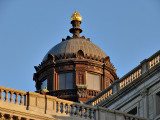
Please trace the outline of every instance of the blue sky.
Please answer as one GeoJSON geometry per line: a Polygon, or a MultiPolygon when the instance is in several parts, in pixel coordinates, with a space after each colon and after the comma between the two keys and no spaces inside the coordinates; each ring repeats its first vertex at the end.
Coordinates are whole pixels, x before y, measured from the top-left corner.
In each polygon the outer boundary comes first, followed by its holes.
{"type": "Polygon", "coordinates": [[[1,57],[0,62],[0,86],[1,86],[28,91],[35,91],[35,85],[33,79],[34,67],[40,63],[47,52],[51,48],[69,35],[71,36],[69,30],[71,27],[70,18],[76,9],[82,16],[82,22],[81,27],[84,31],[80,34],[88,38],[90,38],[93,43],[97,45],[109,56],[117,71],[118,76],[121,77],[138,65],[142,60],[149,57],[160,49],[160,1],[158,0],[82,0],[80,1],[72,0],[6,0],[0,0],[0,53],[1,57]]]}

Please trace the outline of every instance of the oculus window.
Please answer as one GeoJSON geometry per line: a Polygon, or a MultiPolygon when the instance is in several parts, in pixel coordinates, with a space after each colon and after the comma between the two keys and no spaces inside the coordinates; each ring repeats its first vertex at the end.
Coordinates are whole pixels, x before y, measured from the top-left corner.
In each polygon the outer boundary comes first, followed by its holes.
{"type": "Polygon", "coordinates": [[[47,79],[43,81],[41,87],[41,89],[44,89],[46,87],[47,90],[47,79]]]}
{"type": "Polygon", "coordinates": [[[100,75],[93,74],[89,73],[87,73],[87,89],[98,90],[100,91],[100,75]]]}
{"type": "Polygon", "coordinates": [[[59,76],[59,90],[66,89],[73,89],[73,73],[60,73],[59,76]]]}

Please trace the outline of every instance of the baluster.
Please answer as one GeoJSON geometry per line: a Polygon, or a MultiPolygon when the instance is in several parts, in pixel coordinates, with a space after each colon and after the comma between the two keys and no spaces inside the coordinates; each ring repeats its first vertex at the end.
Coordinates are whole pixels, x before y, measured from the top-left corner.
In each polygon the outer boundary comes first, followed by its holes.
{"type": "Polygon", "coordinates": [[[10,91],[5,91],[5,101],[8,102],[8,92],[10,91]]]}
{"type": "Polygon", "coordinates": [[[5,91],[1,89],[0,101],[1,100],[3,100],[3,91],[5,91]]]}
{"type": "Polygon", "coordinates": [[[132,81],[134,81],[134,74],[132,74],[132,81]]]}
{"type": "Polygon", "coordinates": [[[112,96],[112,89],[109,91],[111,91],[110,93],[112,96]]]}
{"type": "Polygon", "coordinates": [[[58,102],[57,111],[59,114],[60,112],[60,102],[58,102]]]}
{"type": "Polygon", "coordinates": [[[73,105],[70,105],[70,114],[72,117],[73,113],[73,105]]]}
{"type": "Polygon", "coordinates": [[[22,106],[23,102],[23,98],[24,94],[20,94],[21,96],[20,103],[22,106]]]}
{"type": "Polygon", "coordinates": [[[82,108],[82,117],[83,119],[85,115],[85,111],[83,110],[85,110],[83,106],[82,108]]]}
{"type": "Polygon", "coordinates": [[[89,108],[86,108],[86,118],[89,118],[89,108]]]}
{"type": "Polygon", "coordinates": [[[128,78],[127,78],[126,78],[128,85],[130,82],[128,78]]]}
{"type": "Polygon", "coordinates": [[[97,105],[96,99],[95,101],[95,105],[97,105]]]}
{"type": "Polygon", "coordinates": [[[21,120],[21,117],[19,116],[17,116],[17,120],[21,120]]]}
{"type": "Polygon", "coordinates": [[[125,79],[125,82],[127,86],[128,84],[127,79],[125,79]]]}
{"type": "Polygon", "coordinates": [[[137,79],[139,77],[138,74],[138,70],[136,73],[137,77],[136,75],[137,79]]]}
{"type": "Polygon", "coordinates": [[[80,110],[80,106],[77,106],[76,114],[79,118],[80,114],[79,112],[80,110]]]}
{"type": "Polygon", "coordinates": [[[72,106],[72,113],[74,116],[76,112],[76,108],[74,104],[72,106]]]}
{"type": "Polygon", "coordinates": [[[157,63],[157,57],[153,60],[155,60],[155,66],[157,63]]]}
{"type": "Polygon", "coordinates": [[[153,59],[151,62],[151,67],[153,67],[153,59]]]}
{"type": "Polygon", "coordinates": [[[139,69],[139,72],[141,76],[141,69],[139,69]]]}
{"type": "Polygon", "coordinates": [[[136,71],[134,74],[134,81],[136,78],[136,71]]]}
{"type": "Polygon", "coordinates": [[[65,103],[63,103],[63,114],[65,114],[65,103]]]}
{"type": "Polygon", "coordinates": [[[151,67],[151,60],[149,63],[150,69],[151,67]]]}
{"type": "Polygon", "coordinates": [[[10,92],[11,96],[10,97],[10,102],[13,103],[13,93],[15,92],[10,92]]]}
{"type": "Polygon", "coordinates": [[[11,113],[9,116],[9,120],[13,120],[13,115],[11,113]]]}
{"type": "Polygon", "coordinates": [[[103,99],[103,96],[101,96],[100,101],[104,100],[103,99]]]}
{"type": "Polygon", "coordinates": [[[159,62],[159,56],[157,56],[157,65],[159,62]]]}
{"type": "Polygon", "coordinates": [[[1,114],[1,120],[5,120],[5,119],[4,115],[6,114],[2,113],[1,114]]]}
{"type": "Polygon", "coordinates": [[[16,104],[18,104],[18,97],[19,93],[16,93],[15,105],[16,104]]]}
{"type": "Polygon", "coordinates": [[[72,105],[68,104],[67,114],[70,114],[71,112],[71,108],[70,110],[71,107],[70,106],[72,105]]]}
{"type": "Polygon", "coordinates": [[[57,110],[56,107],[57,109],[56,100],[54,100],[54,101],[54,108],[53,108],[56,113],[57,111],[57,110]]]}
{"type": "Polygon", "coordinates": [[[94,109],[91,109],[91,117],[90,115],[91,119],[91,120],[94,119],[94,109]]]}

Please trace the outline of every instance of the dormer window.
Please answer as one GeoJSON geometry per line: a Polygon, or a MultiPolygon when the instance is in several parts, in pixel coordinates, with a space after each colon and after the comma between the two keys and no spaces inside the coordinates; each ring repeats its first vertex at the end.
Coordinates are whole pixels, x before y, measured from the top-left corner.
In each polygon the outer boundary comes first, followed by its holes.
{"type": "Polygon", "coordinates": [[[66,89],[73,89],[73,73],[71,72],[69,73],[59,73],[59,90],[66,89]]]}

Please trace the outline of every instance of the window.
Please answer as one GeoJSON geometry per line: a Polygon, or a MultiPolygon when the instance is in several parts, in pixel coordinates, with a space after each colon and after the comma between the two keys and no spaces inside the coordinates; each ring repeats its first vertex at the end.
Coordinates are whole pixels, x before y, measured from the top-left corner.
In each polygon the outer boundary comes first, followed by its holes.
{"type": "Polygon", "coordinates": [[[137,115],[137,107],[134,108],[127,113],[129,114],[138,116],[137,115]]]}
{"type": "Polygon", "coordinates": [[[66,89],[73,89],[73,73],[60,73],[59,76],[59,90],[66,89]]]}
{"type": "Polygon", "coordinates": [[[41,89],[44,89],[45,86],[47,89],[47,79],[43,81],[41,87],[41,89]]]}
{"type": "Polygon", "coordinates": [[[98,90],[100,91],[100,76],[98,75],[93,74],[89,73],[87,73],[87,89],[98,90]]]}

